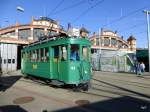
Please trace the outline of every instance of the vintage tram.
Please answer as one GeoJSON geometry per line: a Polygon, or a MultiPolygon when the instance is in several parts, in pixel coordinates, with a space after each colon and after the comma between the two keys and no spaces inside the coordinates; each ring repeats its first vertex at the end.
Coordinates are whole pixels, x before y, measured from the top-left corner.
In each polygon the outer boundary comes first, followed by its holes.
{"type": "Polygon", "coordinates": [[[23,48],[22,53],[22,62],[21,69],[22,73],[26,76],[30,75],[31,76],[41,77],[54,82],[58,82],[69,85],[74,85],[77,87],[84,87],[84,91],[88,89],[89,82],[91,78],[91,74],[90,53],[90,48],[91,44],[89,40],[86,38],[73,38],[69,37],[53,36],[53,37],[42,40],[31,44],[23,48]]]}

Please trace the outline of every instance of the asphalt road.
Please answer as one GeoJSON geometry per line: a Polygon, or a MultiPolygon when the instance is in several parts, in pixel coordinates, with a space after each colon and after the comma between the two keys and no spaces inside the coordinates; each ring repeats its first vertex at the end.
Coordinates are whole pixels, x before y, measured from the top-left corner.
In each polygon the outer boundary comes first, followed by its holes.
{"type": "Polygon", "coordinates": [[[60,88],[48,85],[41,81],[35,81],[28,79],[24,79],[21,74],[19,70],[8,74],[4,74],[1,78],[0,85],[1,83],[0,90],[0,112],[150,112],[150,73],[143,76],[139,77],[134,74],[124,73],[97,72],[93,72],[93,77],[91,81],[92,85],[88,92],[81,91],[75,92],[69,87],[60,88]]]}

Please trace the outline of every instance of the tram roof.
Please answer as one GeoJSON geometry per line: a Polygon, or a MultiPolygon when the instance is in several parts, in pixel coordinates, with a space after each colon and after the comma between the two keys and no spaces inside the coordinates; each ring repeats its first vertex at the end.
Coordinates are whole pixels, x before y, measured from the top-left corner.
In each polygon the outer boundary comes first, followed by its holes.
{"type": "Polygon", "coordinates": [[[79,44],[86,45],[90,46],[91,44],[91,43],[88,39],[79,37],[74,38],[74,37],[65,36],[63,37],[64,36],[58,37],[54,36],[50,38],[49,38],[39,41],[33,43],[28,45],[28,46],[25,47],[25,49],[28,48],[26,49],[30,48],[34,48],[33,49],[38,47],[55,46],[59,45],[74,44],[79,44]]]}

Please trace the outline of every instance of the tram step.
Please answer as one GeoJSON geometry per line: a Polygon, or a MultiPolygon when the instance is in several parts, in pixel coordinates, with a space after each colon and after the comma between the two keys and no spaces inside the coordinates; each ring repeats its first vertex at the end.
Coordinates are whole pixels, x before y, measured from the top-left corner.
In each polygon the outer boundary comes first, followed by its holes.
{"type": "Polygon", "coordinates": [[[64,83],[60,81],[56,80],[52,80],[50,84],[57,86],[61,86],[65,84],[64,83]]]}

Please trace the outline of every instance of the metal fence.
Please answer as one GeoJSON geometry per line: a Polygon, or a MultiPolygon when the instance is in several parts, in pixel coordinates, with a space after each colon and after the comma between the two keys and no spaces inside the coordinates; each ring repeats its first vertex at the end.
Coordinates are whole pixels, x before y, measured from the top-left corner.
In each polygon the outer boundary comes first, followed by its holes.
{"type": "Polygon", "coordinates": [[[109,56],[107,52],[107,54],[103,54],[99,55],[95,53],[96,54],[92,54],[91,61],[92,65],[92,69],[98,71],[103,71],[118,72],[129,72],[134,71],[131,69],[134,69],[134,65],[130,62],[130,58],[129,60],[127,54],[121,55],[117,55],[113,53],[109,53],[109,56]]]}

